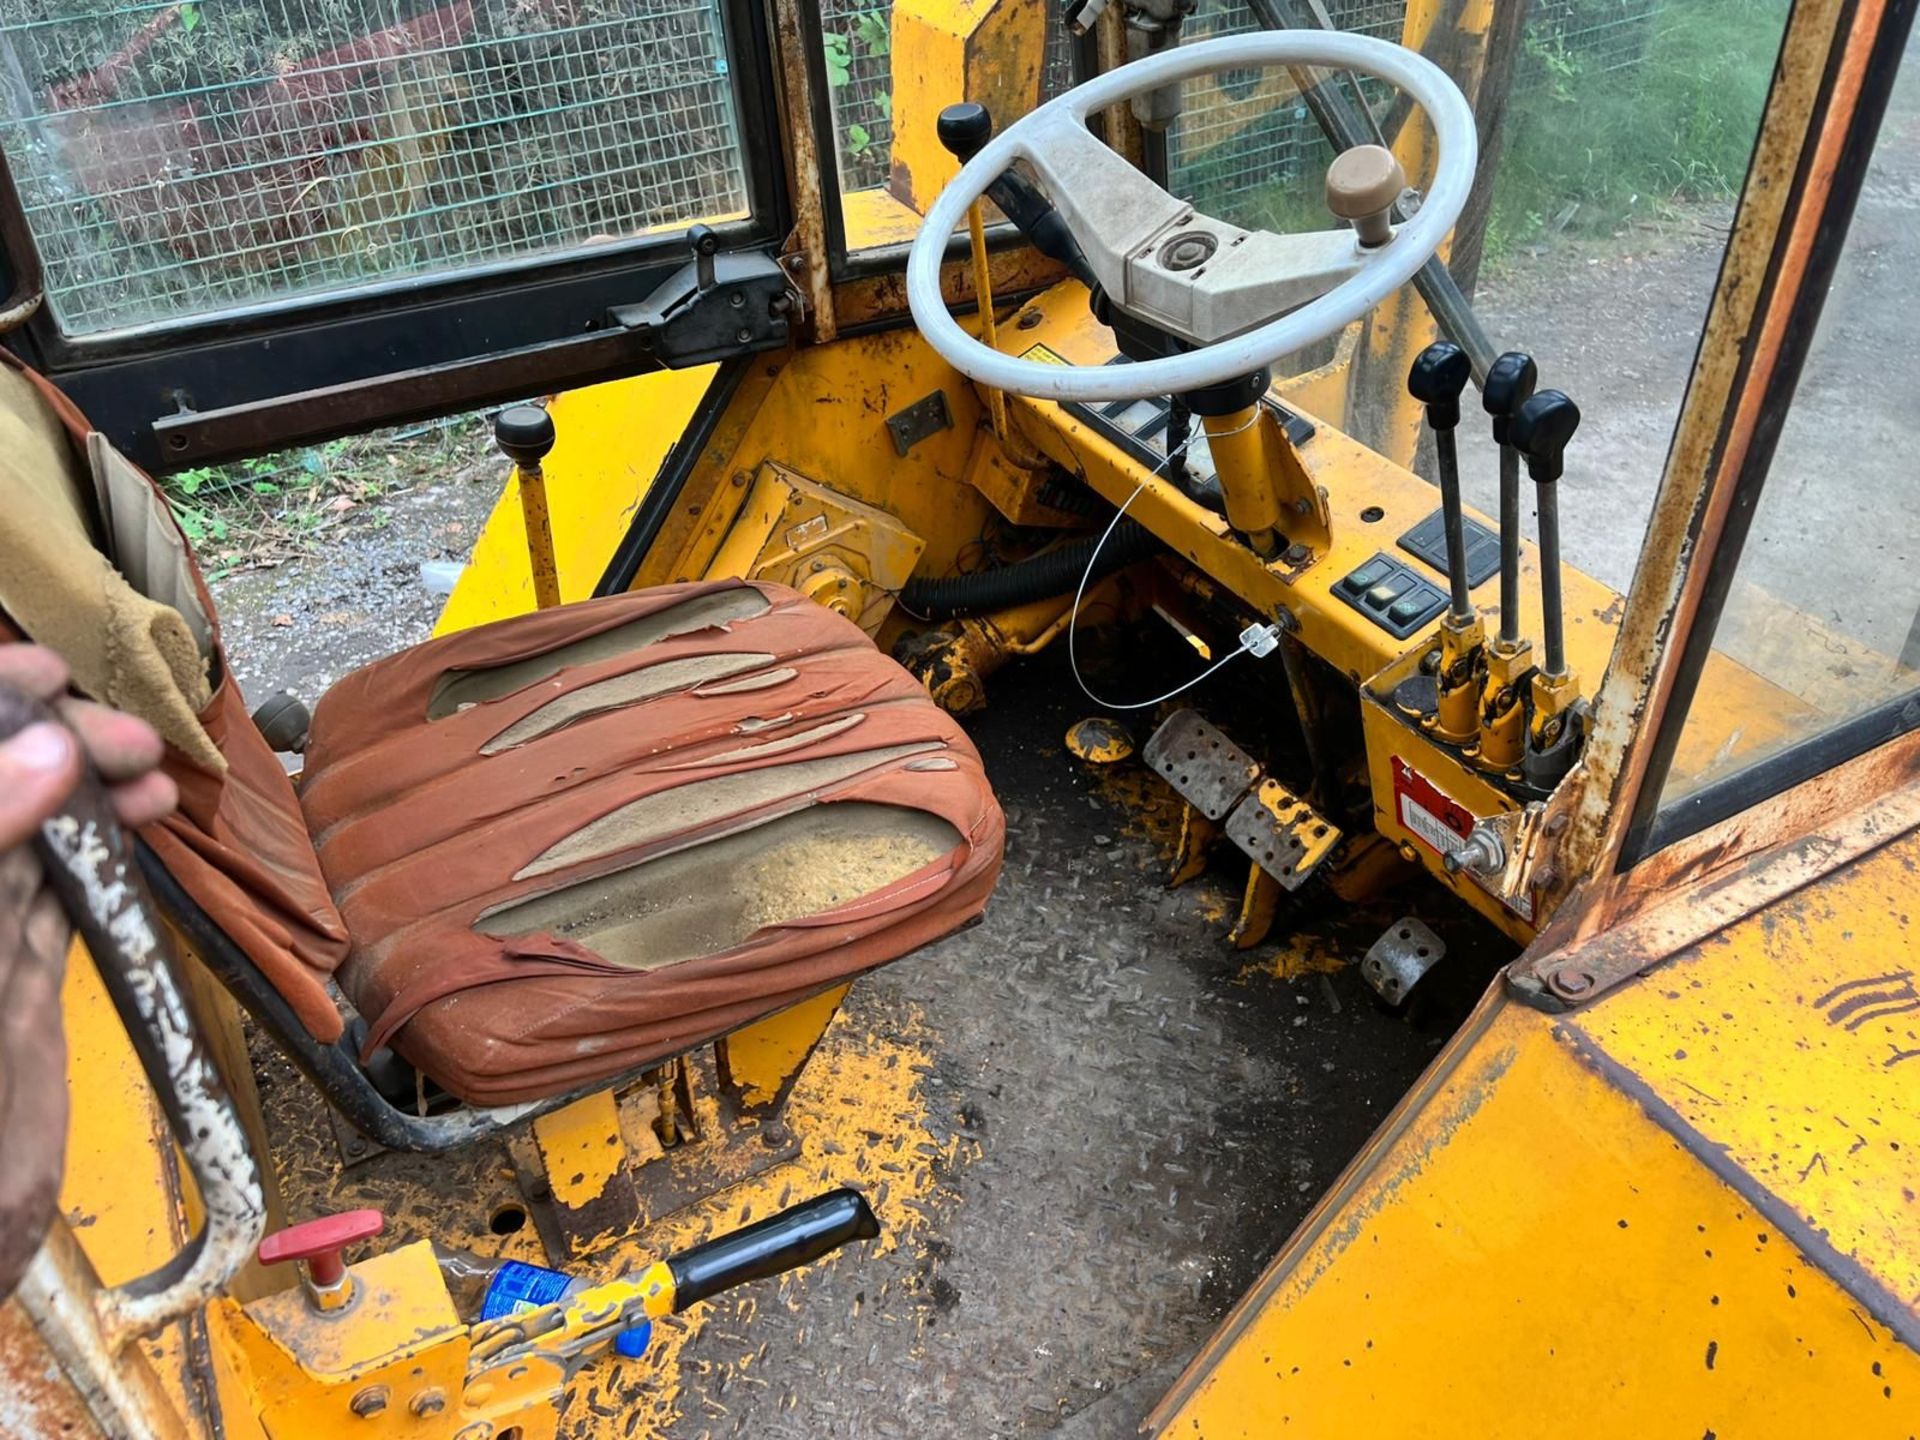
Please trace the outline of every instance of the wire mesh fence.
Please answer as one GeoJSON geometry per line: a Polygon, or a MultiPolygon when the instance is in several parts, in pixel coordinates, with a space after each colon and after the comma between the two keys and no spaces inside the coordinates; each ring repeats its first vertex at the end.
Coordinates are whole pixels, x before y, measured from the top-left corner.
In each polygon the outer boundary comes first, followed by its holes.
{"type": "Polygon", "coordinates": [[[397,0],[149,0],[115,7],[92,0],[0,0],[0,135],[45,265],[50,301],[67,332],[86,333],[349,285],[454,270],[743,212],[746,204],[739,133],[717,0],[460,0],[426,9],[397,0]]]}
{"type": "MultiPolygon", "coordinates": [[[[847,193],[886,183],[892,130],[891,14],[894,0],[821,0],[821,23],[841,187],[847,193]]],[[[1046,54],[1042,77],[1042,97],[1058,94],[1072,84],[1071,39],[1063,22],[1060,0],[1044,0],[1048,4],[1046,54]]]]}
{"type": "MultiPolygon", "coordinates": [[[[741,213],[746,204],[742,151],[718,0],[447,0],[210,0],[0,0],[0,137],[43,257],[52,307],[67,332],[83,334],[366,283],[453,271],[741,213]]],[[[1279,223],[1280,197],[1329,157],[1297,98],[1276,78],[1252,72],[1197,83],[1168,145],[1173,185],[1208,209],[1247,223],[1279,223]]],[[[891,0],[821,0],[826,66],[843,189],[882,184],[892,135],[891,0]]],[[[1589,73],[1637,64],[1651,20],[1669,0],[1535,0],[1519,84],[1534,84],[1575,63],[1589,73]]],[[[1334,24],[1392,39],[1400,34],[1406,0],[1328,0],[1334,24]]],[[[1204,0],[1186,30],[1194,39],[1253,27],[1245,0],[1204,0]]],[[[1071,84],[1070,41],[1050,0],[1045,94],[1071,84]]]]}
{"type": "MultiPolygon", "coordinates": [[[[1304,178],[1321,173],[1333,154],[1285,77],[1250,71],[1189,85],[1182,114],[1169,136],[1168,157],[1171,188],[1204,210],[1247,226],[1283,226],[1300,211],[1304,178]]],[[[1576,73],[1588,78],[1629,69],[1642,61],[1648,34],[1661,10],[1678,0],[1533,0],[1527,15],[1523,54],[1513,73],[1516,94],[1576,73]]],[[[1334,26],[1396,41],[1402,37],[1407,0],[1327,0],[1326,8],[1334,26]]],[[[1251,30],[1259,26],[1245,0],[1202,0],[1186,27],[1186,36],[1196,39],[1251,30]]],[[[1362,81],[1369,103],[1380,113],[1391,100],[1384,88],[1362,81]]]]}

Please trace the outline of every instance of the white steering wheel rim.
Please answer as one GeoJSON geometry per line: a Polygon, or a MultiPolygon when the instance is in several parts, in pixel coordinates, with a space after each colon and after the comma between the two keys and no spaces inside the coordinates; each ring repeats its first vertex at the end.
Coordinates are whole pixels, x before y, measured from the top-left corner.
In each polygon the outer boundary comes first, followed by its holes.
{"type": "Polygon", "coordinates": [[[1359,34],[1318,30],[1268,31],[1222,37],[1143,58],[1075,87],[1029,113],[983,147],[941,192],[913,242],[906,265],[907,296],[915,323],[937,353],[970,378],[1004,391],[1059,401],[1097,402],[1184,393],[1243,377],[1360,319],[1413,277],[1444,242],[1466,205],[1477,163],[1477,133],[1471,109],[1455,84],[1428,59],[1391,42],[1359,34]],[[1146,91],[1219,70],[1272,65],[1299,65],[1360,71],[1396,85],[1425,111],[1436,137],[1437,173],[1418,211],[1348,279],[1311,302],[1258,328],[1181,355],[1120,366],[1061,365],[1026,360],[994,350],[967,333],[948,311],[938,281],[947,240],[962,223],[968,206],[1017,159],[1029,158],[1028,139],[1065,115],[1082,126],[1089,114],[1146,91]]]}

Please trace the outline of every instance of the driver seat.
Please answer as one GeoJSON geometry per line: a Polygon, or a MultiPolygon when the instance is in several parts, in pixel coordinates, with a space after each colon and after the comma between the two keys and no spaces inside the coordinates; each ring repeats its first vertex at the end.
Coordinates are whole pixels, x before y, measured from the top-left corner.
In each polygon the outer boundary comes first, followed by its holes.
{"type": "Polygon", "coordinates": [[[1005,827],[973,745],[916,681],[848,621],[781,586],[730,581],[668,586],[541,611],[431,640],[347,674],[315,706],[298,796],[227,675],[212,600],[163,496],[56,389],[9,358],[0,384],[0,638],[34,638],[63,652],[81,692],[144,715],[168,740],[165,767],[182,788],[180,812],[141,834],[168,873],[285,999],[317,1041],[334,1044],[357,1016],[362,1058],[387,1045],[461,1101],[491,1107],[564,1095],[682,1053],[902,955],[978,918],[999,872],[1005,827]]]}

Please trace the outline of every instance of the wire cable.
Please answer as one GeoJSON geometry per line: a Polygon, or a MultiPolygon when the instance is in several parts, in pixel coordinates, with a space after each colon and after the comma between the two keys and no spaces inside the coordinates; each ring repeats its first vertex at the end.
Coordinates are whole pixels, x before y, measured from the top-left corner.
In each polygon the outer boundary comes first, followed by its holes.
{"type": "MultiPolygon", "coordinates": [[[[1271,652],[1278,640],[1278,626],[1252,624],[1241,635],[1238,647],[1174,689],[1147,701],[1117,702],[1096,695],[1086,683],[1078,667],[1076,646],[1077,622],[1089,580],[1093,574],[1101,552],[1131,506],[1155,476],[1206,434],[1203,427],[1196,426],[1186,439],[1149,471],[1117,510],[1091,552],[1076,591],[1067,629],[1067,647],[1071,672],[1081,691],[1094,703],[1108,710],[1129,711],[1150,709],[1199,685],[1240,655],[1251,651],[1261,656],[1271,652]]],[[[1250,421],[1233,431],[1222,433],[1221,438],[1244,431],[1260,420],[1260,409],[1257,405],[1250,421]]]]}

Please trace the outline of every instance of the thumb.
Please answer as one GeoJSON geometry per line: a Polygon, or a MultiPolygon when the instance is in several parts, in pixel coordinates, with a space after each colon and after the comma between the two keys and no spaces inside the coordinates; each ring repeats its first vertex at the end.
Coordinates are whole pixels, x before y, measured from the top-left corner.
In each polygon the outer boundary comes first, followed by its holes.
{"type": "Polygon", "coordinates": [[[30,839],[44,820],[56,813],[80,778],[79,750],[72,734],[62,726],[42,721],[25,727],[0,744],[0,849],[10,848],[30,839]]]}

